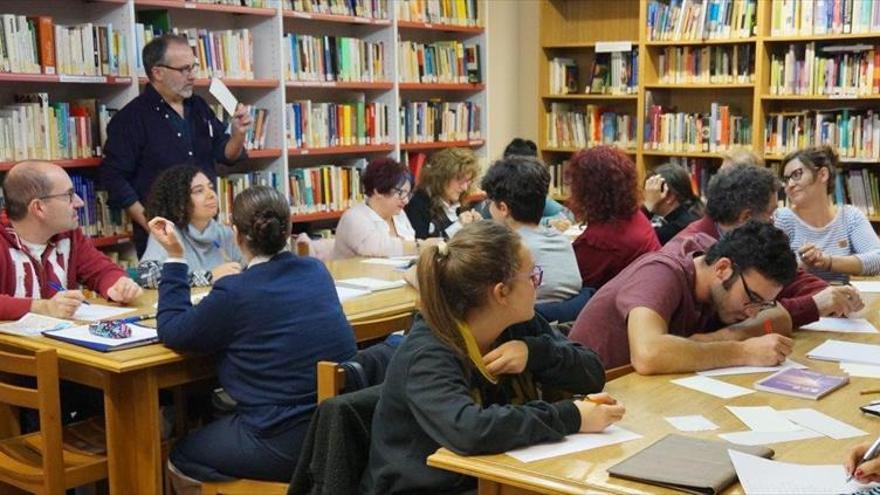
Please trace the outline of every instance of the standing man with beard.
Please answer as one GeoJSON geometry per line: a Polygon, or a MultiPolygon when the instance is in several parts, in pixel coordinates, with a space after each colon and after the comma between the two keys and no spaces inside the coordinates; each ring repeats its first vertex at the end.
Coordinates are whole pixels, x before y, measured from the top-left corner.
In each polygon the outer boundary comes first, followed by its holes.
{"type": "Polygon", "coordinates": [[[147,239],[147,221],[142,202],[148,195],[154,179],[164,170],[178,164],[189,163],[198,167],[213,181],[216,176],[215,162],[232,165],[247,157],[244,146],[246,132],[252,121],[245,106],[240,104],[232,118],[231,133],[226,133],[226,126],[218,120],[206,102],[192,92],[198,65],[186,36],[167,34],[151,40],[144,48],[142,55],[143,63],[149,82],[140,95],[129,103],[115,115],[108,126],[104,160],[100,169],[103,186],[109,190],[111,205],[126,209],[134,222],[134,240],[139,257],[144,252],[147,239]]]}

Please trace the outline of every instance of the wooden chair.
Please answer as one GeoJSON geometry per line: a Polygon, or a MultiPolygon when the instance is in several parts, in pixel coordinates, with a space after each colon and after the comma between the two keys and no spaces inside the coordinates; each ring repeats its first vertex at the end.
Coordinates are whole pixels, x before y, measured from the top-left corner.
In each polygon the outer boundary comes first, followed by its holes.
{"type": "Polygon", "coordinates": [[[289,484],[285,483],[261,481],[257,480],[242,479],[226,482],[203,482],[201,491],[202,495],[253,495],[257,494],[264,495],[287,495],[289,484]]]}
{"type": "Polygon", "coordinates": [[[105,440],[103,427],[95,422],[88,421],[62,428],[59,389],[58,360],[55,349],[48,349],[35,352],[34,356],[0,352],[0,369],[5,375],[0,381],[0,402],[13,406],[38,410],[41,430],[36,433],[22,435],[0,440],[0,481],[32,493],[51,495],[63,495],[66,489],[105,479],[107,475],[107,461],[105,455],[105,440]],[[36,378],[36,389],[24,387],[7,379],[5,373],[36,378]],[[65,444],[66,438],[71,445],[65,444]]]}
{"type": "Polygon", "coordinates": [[[320,404],[325,400],[336,396],[340,394],[345,385],[345,370],[339,367],[337,362],[321,361],[317,363],[317,403],[320,404]]]}
{"type": "Polygon", "coordinates": [[[409,330],[412,324],[413,316],[412,312],[359,321],[352,324],[353,329],[356,341],[360,342],[378,339],[389,335],[397,331],[404,330],[409,330]]]}

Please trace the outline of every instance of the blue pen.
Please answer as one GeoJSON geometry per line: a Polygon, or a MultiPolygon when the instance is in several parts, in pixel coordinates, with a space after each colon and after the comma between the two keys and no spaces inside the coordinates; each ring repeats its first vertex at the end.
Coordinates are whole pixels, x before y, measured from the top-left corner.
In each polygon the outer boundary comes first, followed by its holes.
{"type": "Polygon", "coordinates": [[[221,242],[217,240],[213,240],[212,243],[214,247],[220,251],[223,258],[224,262],[230,262],[230,259],[227,254],[225,250],[222,246],[221,242]]]}
{"type": "MultiPolygon", "coordinates": [[[[52,281],[49,281],[48,284],[49,287],[57,292],[62,292],[66,291],[66,289],[56,282],[52,281]]],[[[86,305],[90,305],[89,301],[83,300],[82,303],[86,305]]]]}
{"type": "Polygon", "coordinates": [[[117,320],[125,323],[134,323],[145,320],[154,319],[157,317],[157,314],[147,314],[143,315],[135,316],[124,318],[117,320]]]}

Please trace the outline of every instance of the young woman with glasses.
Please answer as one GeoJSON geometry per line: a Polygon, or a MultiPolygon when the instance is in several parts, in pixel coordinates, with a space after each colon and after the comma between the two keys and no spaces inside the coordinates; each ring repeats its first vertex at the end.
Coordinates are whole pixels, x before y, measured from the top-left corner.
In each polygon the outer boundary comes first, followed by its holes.
{"type": "Polygon", "coordinates": [[[864,213],[854,206],[835,201],[836,183],[835,176],[839,163],[836,151],[827,145],[799,150],[791,153],[783,159],[783,184],[790,206],[778,209],[775,214],[775,224],[788,235],[792,249],[798,254],[802,264],[816,275],[827,280],[846,282],[850,275],[880,275],[880,241],[864,213]]]}

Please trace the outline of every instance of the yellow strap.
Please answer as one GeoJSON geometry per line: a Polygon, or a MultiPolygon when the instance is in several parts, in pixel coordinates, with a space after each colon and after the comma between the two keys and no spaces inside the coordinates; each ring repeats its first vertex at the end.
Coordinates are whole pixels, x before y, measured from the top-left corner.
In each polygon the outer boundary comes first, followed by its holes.
{"type": "Polygon", "coordinates": [[[483,358],[473,335],[468,325],[463,322],[459,322],[458,329],[463,338],[467,351],[468,356],[475,366],[480,372],[491,384],[498,384],[498,378],[491,374],[486,368],[483,362],[483,358]]]}

